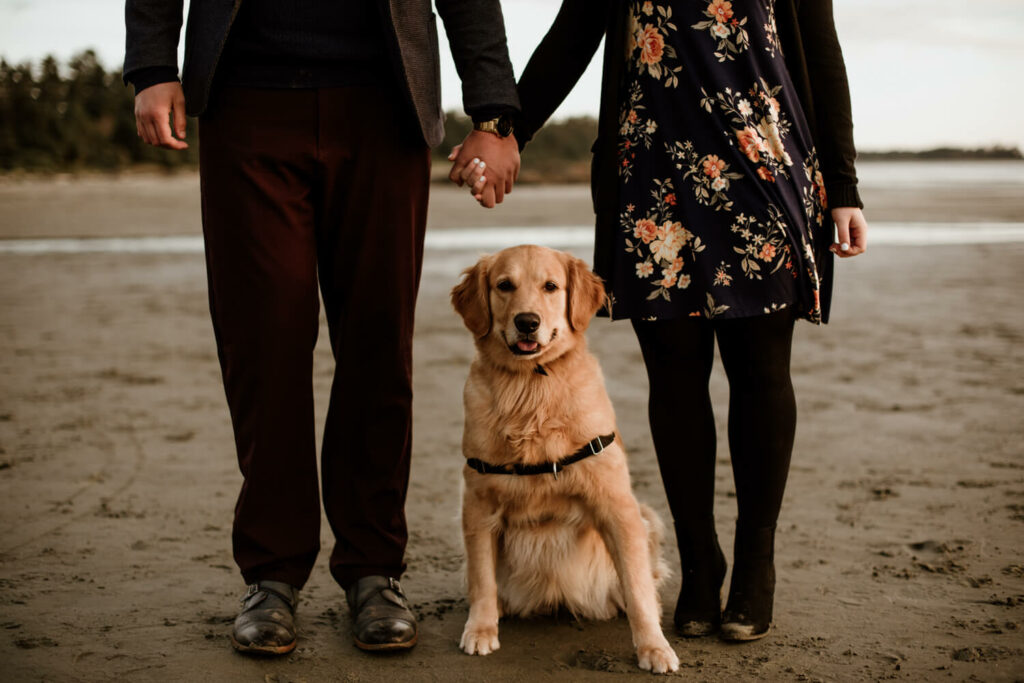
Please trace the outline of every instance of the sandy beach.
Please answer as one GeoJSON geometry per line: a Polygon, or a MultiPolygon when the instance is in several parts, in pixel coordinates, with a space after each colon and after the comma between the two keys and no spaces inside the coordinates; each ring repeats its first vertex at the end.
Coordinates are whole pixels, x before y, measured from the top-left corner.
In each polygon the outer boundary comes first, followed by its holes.
{"type": "MultiPolygon", "coordinates": [[[[199,236],[198,177],[185,175],[0,180],[0,681],[607,681],[640,679],[625,618],[598,624],[553,618],[501,623],[501,651],[484,658],[461,655],[457,643],[467,613],[458,522],[463,384],[474,347],[446,298],[461,269],[474,261],[481,249],[427,249],[415,339],[415,415],[406,588],[420,618],[420,644],[408,654],[376,658],[353,648],[345,599],[328,574],[326,556],[332,540],[325,521],[321,557],[301,598],[298,649],[285,659],[253,660],[234,653],[227,638],[244,588],[230,555],[230,520],[240,481],[207,308],[205,270],[199,253],[20,253],[2,248],[17,239],[199,236]]],[[[839,266],[831,325],[798,325],[793,364],[800,416],[793,465],[777,541],[778,584],[773,632],[764,640],[741,646],[671,636],[671,612],[679,586],[676,548],[666,550],[677,575],[662,590],[665,628],[683,664],[677,676],[698,681],[1024,680],[1024,267],[1024,241],[940,245],[884,243],[839,266]]],[[[868,219],[884,224],[1024,222],[1024,187],[1018,181],[891,183],[864,170],[868,219]]],[[[646,421],[646,376],[631,327],[600,318],[590,327],[589,343],[601,362],[630,460],[636,495],[670,521],[646,421]]],[[[592,220],[588,190],[581,186],[521,186],[495,211],[480,210],[462,191],[435,185],[429,227],[434,232],[501,226],[584,226],[592,220]]],[[[727,389],[720,365],[711,380],[721,438],[715,507],[722,543],[731,548],[735,502],[725,438],[727,389]]],[[[316,351],[314,383],[321,425],[332,371],[325,327],[316,351]]],[[[589,261],[588,247],[572,248],[589,261]]]]}

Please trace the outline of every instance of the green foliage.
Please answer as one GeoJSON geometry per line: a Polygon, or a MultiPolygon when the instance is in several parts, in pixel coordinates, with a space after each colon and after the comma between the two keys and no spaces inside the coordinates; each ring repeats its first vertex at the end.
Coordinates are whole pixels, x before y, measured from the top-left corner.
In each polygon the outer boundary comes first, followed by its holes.
{"type": "Polygon", "coordinates": [[[134,118],[134,92],[124,85],[119,71],[106,72],[91,49],[73,57],[63,70],[53,57],[47,57],[36,67],[29,63],[12,65],[0,59],[0,172],[21,169],[40,172],[74,171],[88,169],[113,170],[136,164],[153,164],[166,168],[195,165],[199,159],[195,121],[189,121],[188,140],[191,147],[183,152],[153,148],[138,139],[134,118]]]}

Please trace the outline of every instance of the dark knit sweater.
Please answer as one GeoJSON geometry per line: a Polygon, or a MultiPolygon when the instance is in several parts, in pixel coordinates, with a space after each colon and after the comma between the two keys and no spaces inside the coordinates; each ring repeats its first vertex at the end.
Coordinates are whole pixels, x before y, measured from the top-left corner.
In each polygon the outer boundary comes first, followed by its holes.
{"type": "Polygon", "coordinates": [[[296,88],[377,84],[392,77],[378,5],[374,0],[347,0],[340,2],[323,2],[319,0],[295,0],[285,3],[274,0],[244,0],[232,27],[218,73],[219,83],[252,87],[296,88]]]}
{"type": "MultiPolygon", "coordinates": [[[[244,0],[232,25],[217,71],[217,83],[221,85],[278,88],[302,88],[376,84],[392,82],[394,78],[378,3],[373,0],[349,0],[327,3],[316,0],[296,0],[286,3],[269,0],[244,0]]],[[[138,92],[157,83],[177,80],[177,70],[169,67],[152,67],[135,71],[126,76],[138,92]]]]}

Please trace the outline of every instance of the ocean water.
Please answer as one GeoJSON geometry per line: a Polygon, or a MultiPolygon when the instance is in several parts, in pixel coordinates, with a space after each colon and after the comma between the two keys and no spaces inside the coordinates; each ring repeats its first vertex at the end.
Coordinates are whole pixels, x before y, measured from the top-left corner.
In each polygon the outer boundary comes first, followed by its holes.
{"type": "Polygon", "coordinates": [[[863,161],[856,163],[860,184],[864,187],[904,188],[909,189],[941,187],[959,188],[983,186],[1018,187],[1024,192],[1024,161],[1007,160],[1003,161],[863,161]]]}

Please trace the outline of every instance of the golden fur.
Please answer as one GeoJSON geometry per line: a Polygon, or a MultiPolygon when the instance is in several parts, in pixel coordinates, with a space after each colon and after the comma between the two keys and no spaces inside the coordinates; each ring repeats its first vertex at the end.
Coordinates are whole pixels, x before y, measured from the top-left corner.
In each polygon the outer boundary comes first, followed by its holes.
{"type": "MultiPolygon", "coordinates": [[[[466,551],[470,611],[460,645],[466,653],[486,655],[499,647],[498,621],[501,614],[524,616],[566,608],[582,618],[605,619],[627,612],[640,667],[658,672],[675,671],[679,660],[661,631],[657,585],[668,573],[660,551],[662,524],[652,509],[639,505],[632,493],[625,453],[618,437],[601,453],[573,464],[557,475],[482,474],[465,466],[462,522],[466,551]]],[[[615,417],[596,358],[587,351],[583,332],[605,299],[602,283],[583,262],[567,254],[536,246],[520,246],[481,259],[452,291],[452,303],[475,338],[477,350],[465,388],[464,455],[492,464],[556,462],[596,437],[616,432],[615,417]],[[534,330],[522,324],[527,318],[537,324],[534,330]],[[548,375],[535,371],[540,364],[548,375]]]]}

